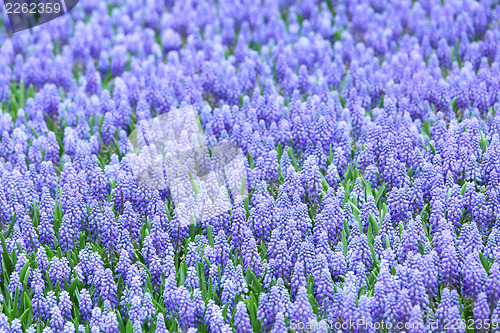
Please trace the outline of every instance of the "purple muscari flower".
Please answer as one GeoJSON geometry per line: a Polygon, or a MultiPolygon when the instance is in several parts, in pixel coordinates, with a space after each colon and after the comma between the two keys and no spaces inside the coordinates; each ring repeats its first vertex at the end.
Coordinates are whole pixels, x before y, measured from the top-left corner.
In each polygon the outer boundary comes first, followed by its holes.
{"type": "Polygon", "coordinates": [[[150,235],[157,252],[160,257],[163,257],[170,254],[173,254],[173,249],[168,232],[164,228],[160,217],[161,216],[157,215],[153,217],[152,224],[151,233],[150,235]]]}
{"type": "Polygon", "coordinates": [[[101,308],[97,307],[94,307],[92,311],[91,319],[90,320],[89,325],[91,329],[91,332],[94,332],[94,327],[98,329],[95,331],[99,332],[101,327],[101,324],[104,324],[105,316],[102,315],[102,313],[101,308]]]}
{"type": "Polygon", "coordinates": [[[235,333],[250,333],[252,332],[252,328],[246,305],[243,301],[239,301],[236,307],[236,312],[234,316],[234,321],[235,333]]]}
{"type": "Polygon", "coordinates": [[[90,95],[94,95],[92,94],[98,95],[100,92],[102,88],[101,83],[101,77],[99,73],[95,68],[93,62],[88,62],[86,68],[86,73],[85,77],[86,79],[85,92],[89,94],[90,95]]]}
{"type": "Polygon", "coordinates": [[[487,274],[480,260],[477,252],[471,252],[467,257],[466,262],[462,270],[463,280],[462,278],[463,293],[474,298],[483,290],[487,279],[487,274]]]}
{"type": "Polygon", "coordinates": [[[199,278],[197,275],[196,269],[192,266],[191,265],[188,269],[188,270],[184,285],[189,289],[194,290],[195,288],[199,288],[199,278]]]}
{"type": "Polygon", "coordinates": [[[107,195],[110,189],[109,181],[105,177],[103,170],[97,166],[90,171],[92,176],[90,180],[90,192],[93,198],[100,202],[107,202],[107,195]]]}
{"type": "Polygon", "coordinates": [[[223,268],[225,267],[229,259],[229,253],[230,251],[226,236],[223,230],[220,230],[215,238],[214,243],[215,264],[220,264],[222,269],[223,268]]]}
{"type": "Polygon", "coordinates": [[[119,236],[118,245],[117,243],[116,250],[118,252],[122,252],[120,251],[124,250],[130,254],[131,257],[133,254],[134,248],[128,230],[124,229],[122,229],[120,225],[119,227],[120,232],[119,236]]]}
{"type": "Polygon", "coordinates": [[[55,330],[59,332],[63,330],[64,324],[64,320],[62,316],[61,312],[58,306],[56,305],[55,307],[51,308],[51,315],[49,321],[51,327],[55,330]]]}
{"type": "MultiPolygon", "coordinates": [[[[228,310],[230,314],[231,313],[234,306],[233,301],[237,295],[237,290],[235,284],[232,280],[233,279],[226,279],[223,284],[223,288],[221,297],[221,301],[225,304],[229,304],[228,310]]],[[[231,314],[228,315],[226,314],[228,320],[230,320],[230,318],[231,314]]]]}
{"type": "Polygon", "coordinates": [[[146,322],[149,328],[153,320],[153,318],[155,314],[155,308],[153,303],[151,294],[147,291],[144,296],[142,309],[145,322],[146,322]]]}
{"type": "Polygon", "coordinates": [[[137,121],[138,123],[143,120],[149,120],[151,117],[151,108],[149,103],[146,98],[146,94],[143,90],[142,94],[141,92],[139,98],[136,108],[136,115],[137,121]]]}
{"type": "Polygon", "coordinates": [[[401,237],[401,242],[398,248],[398,257],[401,261],[405,259],[409,253],[418,253],[418,247],[420,243],[424,243],[426,238],[423,228],[422,221],[419,214],[415,219],[411,219],[408,224],[407,228],[405,228],[401,237]]]}
{"type": "Polygon", "coordinates": [[[54,244],[54,239],[53,218],[51,214],[50,216],[44,211],[40,211],[40,221],[38,229],[39,229],[39,239],[41,244],[46,245],[50,248],[53,248],[54,244]]]}
{"type": "Polygon", "coordinates": [[[141,251],[143,258],[144,256],[145,263],[147,267],[152,267],[152,263],[154,256],[157,256],[157,252],[155,247],[153,243],[153,239],[152,239],[151,235],[147,235],[143,241],[143,245],[141,251]]]}
{"type": "Polygon", "coordinates": [[[322,209],[319,217],[317,217],[317,224],[319,220],[323,220],[325,225],[331,242],[336,242],[341,236],[343,225],[341,207],[340,199],[337,197],[333,199],[331,204],[329,203],[322,209]]]}
{"type": "Polygon", "coordinates": [[[102,260],[98,254],[90,250],[90,248],[84,248],[79,252],[78,257],[78,263],[76,269],[78,276],[79,280],[87,286],[91,286],[94,274],[98,266],[103,266],[102,260]]]}
{"type": "Polygon", "coordinates": [[[301,245],[300,256],[298,259],[303,261],[305,265],[306,274],[312,274],[315,264],[314,264],[316,256],[315,252],[314,245],[312,242],[304,241],[301,245]]]}
{"type": "Polygon", "coordinates": [[[10,327],[9,322],[7,316],[3,313],[1,313],[0,316],[0,328],[4,330],[5,332],[9,332],[10,331],[10,327]]]}
{"type": "Polygon", "coordinates": [[[175,276],[174,272],[167,277],[165,284],[163,295],[163,300],[167,314],[171,312],[174,316],[178,311],[179,297],[178,289],[176,283],[175,276]]]}
{"type": "Polygon", "coordinates": [[[307,284],[304,267],[304,263],[301,261],[296,261],[294,267],[292,276],[291,280],[292,298],[295,298],[295,296],[298,290],[301,286],[303,286],[307,285],[307,284]]]}
{"type": "Polygon", "coordinates": [[[450,316],[452,308],[459,306],[458,294],[455,289],[450,291],[449,287],[442,290],[441,300],[435,313],[436,318],[441,322],[444,322],[445,319],[450,319],[450,316]]]}
{"type": "Polygon", "coordinates": [[[272,221],[269,212],[271,204],[271,200],[266,198],[262,198],[257,202],[255,207],[250,211],[249,224],[254,232],[256,237],[260,240],[267,240],[271,233],[272,225],[272,221]]]}
{"type": "Polygon", "coordinates": [[[21,323],[19,318],[16,318],[12,320],[10,330],[11,333],[22,333],[22,328],[21,323]]]}
{"type": "Polygon", "coordinates": [[[385,311],[383,315],[383,319],[385,322],[389,322],[393,324],[395,326],[398,321],[397,317],[398,315],[398,309],[399,311],[397,296],[395,293],[389,293],[385,298],[385,311]]]}
{"type": "Polygon", "coordinates": [[[186,256],[186,263],[187,267],[196,267],[196,265],[200,260],[200,255],[197,249],[197,245],[193,242],[188,243],[188,248],[186,256]]]}
{"type": "Polygon", "coordinates": [[[128,271],[130,267],[132,264],[132,260],[130,256],[130,252],[125,249],[120,250],[119,260],[116,267],[116,272],[124,278],[128,275],[128,271]]]}
{"type": "Polygon", "coordinates": [[[243,205],[239,204],[240,205],[235,206],[231,214],[232,221],[231,226],[231,248],[238,251],[240,254],[245,239],[246,219],[246,214],[243,205]]]}
{"type": "Polygon", "coordinates": [[[159,312],[157,316],[156,326],[155,333],[168,333],[168,331],[165,325],[165,323],[163,313],[159,312]]]}
{"type": "Polygon", "coordinates": [[[116,247],[119,234],[119,229],[113,212],[110,207],[107,207],[104,212],[101,216],[101,219],[98,226],[99,237],[108,253],[113,253],[116,247]]]}
{"type": "Polygon", "coordinates": [[[358,318],[363,318],[365,322],[367,322],[371,321],[371,298],[369,298],[365,295],[361,295],[359,298],[358,303],[358,318]]]}
{"type": "Polygon", "coordinates": [[[463,224],[458,241],[458,254],[460,259],[461,267],[467,263],[464,260],[466,259],[467,255],[475,251],[478,252],[482,252],[483,246],[482,236],[477,227],[477,223],[472,223],[468,224],[463,224]]]}
{"type": "Polygon", "coordinates": [[[74,237],[79,233],[73,227],[73,222],[71,216],[67,214],[63,216],[62,223],[60,229],[60,247],[65,255],[69,250],[69,252],[73,251],[74,247],[74,237]]]}
{"type": "Polygon", "coordinates": [[[484,323],[488,321],[490,317],[490,306],[488,303],[487,297],[485,293],[483,292],[482,292],[478,295],[477,299],[476,304],[475,302],[473,313],[474,311],[474,317],[475,321],[484,323]]]}
{"type": "Polygon", "coordinates": [[[37,234],[34,227],[33,226],[31,219],[28,215],[25,215],[21,223],[21,230],[23,237],[24,242],[27,247],[29,252],[30,252],[37,248],[39,243],[37,234]]]}
{"type": "Polygon", "coordinates": [[[356,320],[358,316],[357,311],[356,296],[357,296],[353,288],[348,287],[348,289],[346,293],[343,312],[343,319],[347,322],[352,322],[356,320]]]}
{"type": "Polygon", "coordinates": [[[262,283],[264,288],[266,291],[270,289],[273,284],[274,276],[274,271],[275,261],[276,260],[272,259],[267,263],[266,263],[264,268],[265,274],[264,278],[262,283]]]}
{"type": "Polygon", "coordinates": [[[374,293],[372,299],[372,315],[374,320],[382,319],[386,310],[387,305],[387,301],[386,299],[388,294],[395,291],[394,284],[394,279],[387,266],[383,265],[377,277],[377,280],[374,287],[374,293]]]}
{"type": "Polygon", "coordinates": [[[33,316],[35,320],[40,320],[47,319],[46,317],[45,298],[43,292],[43,283],[40,287],[40,285],[35,286],[35,288],[32,299],[33,316]]]}
{"type": "Polygon", "coordinates": [[[57,304],[55,292],[51,290],[51,291],[48,292],[45,298],[45,311],[46,319],[50,319],[52,309],[56,306],[57,306],[57,304]]]}
{"type": "Polygon", "coordinates": [[[119,128],[122,127],[126,126],[130,122],[130,118],[132,114],[132,110],[127,100],[123,99],[117,104],[117,113],[115,119],[115,126],[119,128]]]}
{"type": "Polygon", "coordinates": [[[90,295],[87,290],[85,288],[80,291],[79,307],[79,311],[81,320],[83,323],[87,323],[90,319],[92,314],[92,301],[90,295]]]}
{"type": "Polygon", "coordinates": [[[318,166],[318,161],[315,155],[311,155],[305,160],[301,175],[302,179],[302,183],[304,187],[306,187],[307,192],[309,201],[313,203],[317,203],[319,199],[319,195],[321,191],[321,183],[320,172],[318,166]]]}
{"type": "Polygon", "coordinates": [[[125,68],[127,61],[127,51],[125,47],[120,45],[121,46],[116,46],[113,50],[112,55],[111,66],[111,70],[114,76],[117,77],[121,75],[125,69],[125,68]]]}
{"type": "Polygon", "coordinates": [[[290,310],[290,303],[288,294],[287,290],[283,286],[282,282],[278,281],[277,285],[272,287],[269,294],[262,294],[261,298],[261,302],[259,305],[257,316],[261,322],[264,328],[268,328],[272,327],[276,315],[278,311],[282,311],[288,315],[290,310]]]}
{"type": "Polygon", "coordinates": [[[59,298],[59,304],[58,304],[62,315],[64,319],[71,320],[72,320],[71,314],[73,305],[68,292],[66,290],[62,290],[60,293],[59,298]]]}
{"type": "Polygon", "coordinates": [[[104,333],[119,333],[119,326],[116,314],[113,312],[111,312],[106,315],[102,317],[101,322],[102,320],[100,327],[104,333]]]}
{"type": "Polygon", "coordinates": [[[193,327],[195,322],[195,311],[190,295],[189,290],[182,286],[178,289],[179,301],[179,308],[178,312],[179,316],[179,324],[182,329],[185,330],[190,327],[193,327]]]}
{"type": "Polygon", "coordinates": [[[173,30],[171,29],[167,29],[162,32],[161,37],[161,44],[165,53],[166,54],[167,54],[171,51],[180,49],[182,45],[182,40],[180,35],[173,30]]]}
{"type": "Polygon", "coordinates": [[[459,262],[456,249],[453,241],[451,238],[452,236],[447,232],[446,235],[442,242],[445,247],[441,250],[440,259],[440,263],[439,267],[441,280],[445,283],[454,283],[458,282],[459,274],[458,268],[459,266],[459,262]]]}
{"type": "Polygon", "coordinates": [[[307,323],[316,318],[315,317],[308,299],[307,290],[305,286],[303,286],[298,289],[297,297],[294,303],[292,312],[291,317],[298,322],[307,323]]]}
{"type": "MultiPolygon", "coordinates": [[[[104,144],[108,144],[112,142],[114,134],[115,134],[116,128],[113,123],[113,119],[114,117],[112,112],[108,112],[104,114],[104,119],[102,123],[101,129],[102,137],[104,144]]],[[[111,102],[113,106],[114,104],[112,100],[111,102]]]]}
{"type": "Polygon", "coordinates": [[[488,297],[489,302],[491,303],[492,307],[496,307],[500,298],[500,263],[496,261],[492,265],[489,270],[489,275],[484,288],[488,297]]]}
{"type": "Polygon", "coordinates": [[[104,300],[108,300],[113,306],[117,306],[117,288],[116,283],[113,278],[111,270],[108,267],[105,271],[103,267],[100,267],[96,270],[93,285],[94,283],[95,290],[94,297],[100,297],[104,300]]]}
{"type": "Polygon", "coordinates": [[[130,309],[128,312],[129,321],[134,323],[138,322],[142,324],[143,320],[142,305],[142,301],[140,296],[134,295],[130,301],[130,309]]]}
{"type": "Polygon", "coordinates": [[[411,314],[408,320],[409,326],[408,333],[424,333],[424,324],[422,311],[418,305],[415,305],[412,309],[411,314]]]}
{"type": "MultiPolygon", "coordinates": [[[[500,302],[499,302],[496,307],[493,311],[491,318],[491,322],[498,322],[500,319],[500,302]]],[[[495,328],[497,329],[493,329],[493,332],[499,332],[500,330],[499,328],[495,328]]]]}
{"type": "MultiPolygon", "coordinates": [[[[175,270],[173,269],[169,271],[164,263],[162,263],[161,259],[155,254],[152,259],[150,263],[150,268],[149,266],[151,277],[151,282],[155,288],[159,287],[161,285],[162,279],[162,274],[169,275],[170,271],[171,272],[175,270]]],[[[168,256],[166,260],[168,260],[172,257],[168,256]]]]}
{"type": "Polygon", "coordinates": [[[286,325],[284,316],[283,311],[279,311],[276,316],[274,324],[272,328],[272,332],[279,333],[286,333],[289,331],[286,325]]]}
{"type": "Polygon", "coordinates": [[[291,238],[289,249],[290,254],[290,258],[292,262],[296,262],[298,259],[300,255],[300,251],[302,244],[302,235],[300,231],[296,230],[295,230],[291,238]]]}
{"type": "Polygon", "coordinates": [[[241,252],[243,264],[243,270],[245,273],[249,267],[253,273],[258,277],[262,276],[262,268],[261,259],[258,252],[256,243],[255,239],[249,229],[246,229],[245,236],[245,240],[243,244],[241,252]]]}
{"type": "Polygon", "coordinates": [[[204,301],[200,290],[198,289],[194,289],[192,295],[192,303],[194,304],[195,318],[195,325],[200,324],[202,324],[204,321],[205,305],[205,301],[204,301]]]}
{"type": "Polygon", "coordinates": [[[314,290],[315,296],[318,302],[322,308],[326,308],[333,302],[334,298],[334,294],[335,292],[333,282],[328,268],[324,267],[320,269],[314,271],[314,290]]]}
{"type": "Polygon", "coordinates": [[[291,269],[292,264],[290,258],[287,245],[285,240],[281,240],[279,243],[277,248],[275,260],[274,275],[276,279],[281,278],[285,281],[289,281],[290,277],[291,269]]]}
{"type": "Polygon", "coordinates": [[[405,223],[409,216],[409,201],[408,194],[405,188],[393,188],[388,196],[387,203],[388,208],[391,218],[392,222],[396,225],[401,221],[405,223]]]}
{"type": "Polygon", "coordinates": [[[371,213],[375,219],[378,225],[378,219],[379,215],[377,207],[373,196],[368,196],[367,200],[366,201],[363,205],[363,206],[360,218],[363,226],[364,231],[367,232],[369,223],[369,214],[371,213]]]}
{"type": "Polygon", "coordinates": [[[480,82],[476,89],[475,88],[474,101],[474,107],[475,107],[479,110],[480,114],[484,117],[488,112],[488,107],[492,105],[491,104],[490,100],[491,100],[490,94],[486,85],[486,82],[480,82]]]}
{"type": "Polygon", "coordinates": [[[412,301],[409,294],[409,290],[405,288],[403,288],[399,293],[398,298],[397,296],[398,301],[398,305],[397,316],[399,322],[407,322],[411,314],[412,309],[412,305],[411,301],[412,301]]]}
{"type": "Polygon", "coordinates": [[[60,259],[56,257],[53,257],[50,264],[49,273],[49,277],[53,285],[55,288],[57,281],[61,287],[65,286],[67,281],[69,284],[70,272],[70,268],[68,264],[68,260],[64,257],[60,259]]]}
{"type": "Polygon", "coordinates": [[[350,266],[354,265],[358,263],[364,264],[371,271],[371,266],[372,260],[371,255],[371,251],[368,245],[367,238],[365,235],[359,235],[354,237],[351,241],[349,245],[349,249],[347,255],[347,261],[350,266]]]}
{"type": "Polygon", "coordinates": [[[411,299],[412,305],[417,305],[420,307],[425,309],[429,303],[429,298],[426,292],[426,287],[425,289],[423,275],[420,271],[415,269],[410,272],[411,276],[410,280],[409,297],[411,299]]]}
{"type": "Polygon", "coordinates": [[[170,230],[170,236],[173,244],[176,251],[179,251],[185,239],[189,237],[189,228],[187,225],[183,225],[177,216],[174,213],[174,216],[170,222],[168,226],[170,230]]]}
{"type": "Polygon", "coordinates": [[[64,326],[63,333],[75,333],[75,327],[73,323],[71,322],[66,322],[64,326]]]}

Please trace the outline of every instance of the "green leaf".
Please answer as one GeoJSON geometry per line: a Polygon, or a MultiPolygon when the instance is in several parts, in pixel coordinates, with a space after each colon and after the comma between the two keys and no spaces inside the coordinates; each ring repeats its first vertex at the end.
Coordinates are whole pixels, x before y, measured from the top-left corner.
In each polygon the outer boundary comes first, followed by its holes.
{"type": "Polygon", "coordinates": [[[425,120],[424,121],[424,128],[426,133],[429,138],[432,138],[430,131],[430,127],[428,119],[427,119],[425,120]]]}
{"type": "Polygon", "coordinates": [[[14,317],[9,318],[11,319],[15,319],[17,316],[17,314],[19,306],[19,286],[16,286],[15,296],[13,309],[11,313],[11,317],[14,313],[14,317]]]}
{"type": "Polygon", "coordinates": [[[133,333],[133,325],[131,321],[128,321],[126,327],[126,333],[133,333]]]}
{"type": "Polygon", "coordinates": [[[480,146],[482,150],[483,154],[486,153],[488,144],[488,140],[487,139],[482,131],[480,131],[481,138],[480,142],[480,146]]]}
{"type": "Polygon", "coordinates": [[[223,318],[226,318],[227,311],[229,306],[230,302],[227,302],[223,309],[222,314],[223,318]]]}
{"type": "Polygon", "coordinates": [[[386,187],[385,188],[385,183],[382,183],[382,184],[378,190],[376,195],[375,197],[375,201],[378,206],[379,201],[382,196],[384,192],[386,187]]]}
{"type": "Polygon", "coordinates": [[[429,141],[429,145],[434,155],[435,153],[436,155],[436,150],[432,143],[430,142],[429,141]]]}
{"type": "Polygon", "coordinates": [[[344,256],[348,255],[347,254],[348,247],[346,246],[348,246],[347,242],[347,238],[345,228],[345,226],[342,231],[342,236],[343,252],[344,256]]]}
{"type": "Polygon", "coordinates": [[[371,223],[375,235],[378,235],[380,228],[377,222],[375,217],[374,217],[372,213],[369,213],[369,219],[371,223]]]}
{"type": "Polygon", "coordinates": [[[255,285],[255,286],[259,292],[259,293],[262,292],[262,286],[259,280],[255,274],[251,271],[250,270],[250,274],[255,285]]]}
{"type": "Polygon", "coordinates": [[[24,308],[28,308],[27,309],[31,308],[32,304],[32,303],[29,296],[28,297],[28,293],[24,292],[26,293],[22,293],[24,294],[23,304],[24,308]]]}
{"type": "Polygon", "coordinates": [[[30,324],[27,319],[29,316],[29,315],[31,308],[27,308],[23,313],[20,318],[19,318],[21,322],[26,328],[29,327],[29,323],[30,324]]]}
{"type": "Polygon", "coordinates": [[[412,166],[408,169],[407,174],[409,177],[412,177],[413,173],[413,166],[412,166]]]}
{"type": "Polygon", "coordinates": [[[457,112],[458,109],[457,104],[457,98],[456,96],[452,99],[451,104],[452,108],[454,112],[457,112]]]}
{"type": "Polygon", "coordinates": [[[210,224],[207,228],[207,235],[209,242],[209,243],[212,247],[214,246],[214,242],[212,232],[212,228],[210,224]]]}
{"type": "Polygon", "coordinates": [[[461,190],[461,192],[460,192],[463,197],[464,194],[467,186],[467,182],[466,182],[462,185],[461,190]]]}
{"type": "Polygon", "coordinates": [[[482,252],[479,252],[479,255],[484,268],[485,268],[486,271],[489,275],[489,270],[491,266],[491,264],[484,256],[482,252]]]}

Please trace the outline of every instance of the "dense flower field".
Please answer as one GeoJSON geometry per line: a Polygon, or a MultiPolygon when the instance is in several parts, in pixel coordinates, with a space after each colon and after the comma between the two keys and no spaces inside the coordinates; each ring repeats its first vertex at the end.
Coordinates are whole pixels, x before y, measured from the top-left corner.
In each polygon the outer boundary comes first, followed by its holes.
{"type": "MultiPolygon", "coordinates": [[[[500,4],[494,0],[328,0],[255,0],[189,1],[157,0],[82,0],[69,14],[36,28],[9,36],[6,28],[0,28],[0,121],[1,333],[40,332],[277,332],[293,330],[360,332],[475,332],[500,331],[500,263],[494,260],[500,250],[500,113],[500,4]],[[187,225],[179,220],[172,197],[173,188],[143,188],[133,175],[134,152],[127,138],[134,129],[156,117],[182,107],[194,106],[209,146],[228,140],[242,149],[248,195],[221,214],[187,225]]],[[[221,185],[221,192],[196,191],[197,199],[210,207],[217,205],[218,192],[232,193],[221,185]]]]}

